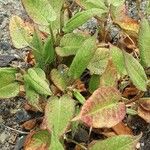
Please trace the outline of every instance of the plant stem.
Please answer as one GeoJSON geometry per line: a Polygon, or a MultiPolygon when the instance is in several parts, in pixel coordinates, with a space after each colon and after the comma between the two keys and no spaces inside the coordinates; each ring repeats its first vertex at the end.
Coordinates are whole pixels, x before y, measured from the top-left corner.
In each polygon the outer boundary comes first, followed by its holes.
{"type": "Polygon", "coordinates": [[[17,132],[21,134],[29,134],[29,132],[26,132],[15,129],[12,128],[3,124],[2,124],[4,127],[10,130],[17,132]]]}
{"type": "Polygon", "coordinates": [[[138,100],[144,95],[144,92],[140,91],[137,95],[128,101],[124,103],[127,105],[137,101],[138,100]]]}
{"type": "Polygon", "coordinates": [[[63,31],[64,23],[64,13],[65,9],[62,5],[62,8],[60,12],[60,34],[61,36],[65,33],[63,31]]]}
{"type": "Polygon", "coordinates": [[[51,36],[53,45],[55,45],[55,39],[54,34],[52,29],[51,22],[49,25],[49,29],[51,36]]]}

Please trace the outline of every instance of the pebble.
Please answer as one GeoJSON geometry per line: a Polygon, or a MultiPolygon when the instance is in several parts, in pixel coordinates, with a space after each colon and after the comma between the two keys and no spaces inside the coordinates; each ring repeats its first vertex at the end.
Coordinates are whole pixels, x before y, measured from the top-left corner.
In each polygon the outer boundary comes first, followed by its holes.
{"type": "Polygon", "coordinates": [[[31,119],[31,115],[29,115],[25,110],[21,110],[17,112],[15,116],[16,116],[16,122],[20,124],[21,123],[30,119],[31,119]]]}

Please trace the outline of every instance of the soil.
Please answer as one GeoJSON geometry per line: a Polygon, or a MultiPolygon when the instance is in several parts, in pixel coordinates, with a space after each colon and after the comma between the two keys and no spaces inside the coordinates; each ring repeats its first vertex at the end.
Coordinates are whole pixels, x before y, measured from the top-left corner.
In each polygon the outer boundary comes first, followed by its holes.
{"type": "MultiPolygon", "coordinates": [[[[23,146],[24,140],[27,134],[27,131],[23,130],[20,125],[24,122],[26,121],[40,116],[41,114],[37,113],[29,112],[26,111],[23,106],[26,100],[24,98],[20,97],[13,98],[15,99],[0,100],[0,149],[3,150],[19,150],[23,149],[23,146]]],[[[16,50],[13,46],[10,39],[8,26],[10,17],[13,15],[18,15],[24,19],[27,20],[28,18],[21,4],[21,0],[0,0],[0,63],[2,67],[7,66],[11,63],[24,67],[25,65],[21,58],[25,56],[26,52],[26,50],[16,50]]],[[[147,124],[144,120],[137,116],[129,116],[127,122],[129,126],[133,131],[135,135],[139,135],[142,131],[143,135],[140,141],[140,149],[143,150],[149,150],[150,148],[150,124],[147,124]]],[[[129,15],[133,18],[138,19],[137,15],[137,11],[135,3],[133,0],[127,0],[127,4],[129,7],[129,15]]],[[[87,23],[82,26],[83,29],[87,29],[91,31],[91,33],[95,33],[96,23],[95,19],[92,19],[87,23]]],[[[77,135],[75,135],[75,140],[83,142],[88,139],[82,137],[82,135],[88,136],[86,131],[82,129],[82,131],[79,131],[77,135]]],[[[141,5],[141,9],[144,13],[145,4],[145,0],[143,0],[141,5]]],[[[116,28],[111,34],[116,35],[118,31],[116,28]]]]}

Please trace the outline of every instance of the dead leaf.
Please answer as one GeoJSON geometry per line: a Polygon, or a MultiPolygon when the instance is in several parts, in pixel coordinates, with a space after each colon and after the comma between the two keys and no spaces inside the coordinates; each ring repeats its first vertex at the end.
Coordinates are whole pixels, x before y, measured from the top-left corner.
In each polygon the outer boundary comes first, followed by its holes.
{"type": "Polygon", "coordinates": [[[78,92],[82,92],[86,91],[85,84],[80,80],[76,80],[73,85],[74,88],[78,90],[80,91],[78,92]]]}
{"type": "Polygon", "coordinates": [[[138,115],[142,118],[148,123],[150,123],[150,112],[145,110],[141,107],[138,107],[138,115]]]}
{"type": "Polygon", "coordinates": [[[122,96],[127,98],[132,96],[132,97],[138,94],[139,90],[135,87],[128,87],[124,89],[122,96]]]}
{"type": "Polygon", "coordinates": [[[138,115],[142,118],[147,122],[150,123],[150,98],[142,98],[139,100],[138,115]]]}
{"type": "Polygon", "coordinates": [[[33,66],[36,64],[34,56],[32,53],[32,51],[28,51],[28,52],[25,58],[25,61],[29,64],[33,66]]]}
{"type": "Polygon", "coordinates": [[[132,130],[122,122],[119,123],[113,127],[112,128],[115,132],[117,135],[133,135],[132,130]]]}
{"type": "Polygon", "coordinates": [[[50,133],[46,130],[41,130],[37,131],[38,132],[34,131],[30,132],[28,136],[26,138],[24,145],[24,150],[48,150],[48,146],[50,145],[50,136],[51,138],[50,133]]]}
{"type": "Polygon", "coordinates": [[[116,13],[116,17],[114,19],[114,23],[118,24],[128,35],[135,37],[137,37],[139,30],[139,25],[138,21],[131,18],[127,15],[127,10],[124,4],[121,8],[120,6],[120,10],[119,8],[116,13]]]}
{"type": "Polygon", "coordinates": [[[32,129],[36,126],[37,120],[36,119],[33,119],[29,120],[25,122],[21,125],[22,127],[23,128],[27,130],[31,130],[32,129]]]}

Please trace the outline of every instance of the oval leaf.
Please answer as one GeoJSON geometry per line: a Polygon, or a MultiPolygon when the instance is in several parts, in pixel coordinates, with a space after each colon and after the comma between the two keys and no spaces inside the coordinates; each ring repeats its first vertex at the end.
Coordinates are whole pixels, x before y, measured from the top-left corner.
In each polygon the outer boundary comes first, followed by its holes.
{"type": "Polygon", "coordinates": [[[148,78],[147,80],[147,78],[144,70],[140,63],[131,55],[125,52],[124,51],[125,61],[126,69],[129,76],[134,85],[140,90],[142,91],[146,91],[147,85],[148,78]]]}
{"type": "Polygon", "coordinates": [[[14,97],[18,95],[19,93],[19,84],[16,82],[12,83],[11,83],[2,87],[0,87],[0,98],[2,99],[14,97]]]}
{"type": "Polygon", "coordinates": [[[125,110],[125,104],[118,101],[121,99],[121,95],[119,91],[116,89],[112,87],[103,87],[98,89],[92,94],[92,95],[84,104],[79,115],[73,119],[73,121],[78,120],[80,120],[89,126],[95,128],[100,128],[107,127],[109,128],[119,123],[124,117],[126,113],[125,110]]]}
{"type": "Polygon", "coordinates": [[[20,17],[16,16],[12,16],[10,20],[9,28],[10,32],[10,37],[11,35],[12,42],[14,46],[15,47],[19,49],[19,48],[23,48],[29,46],[30,41],[31,43],[33,31],[33,27],[28,23],[26,22],[25,24],[24,22],[20,17]]]}
{"type": "Polygon", "coordinates": [[[89,63],[89,62],[92,58],[96,50],[96,43],[94,38],[92,37],[88,39],[87,39],[79,49],[75,57],[76,58],[74,58],[69,70],[69,76],[73,77],[74,79],[79,78],[84,71],[87,67],[89,63]]]}
{"type": "Polygon", "coordinates": [[[150,26],[148,20],[144,19],[141,21],[139,33],[139,36],[138,43],[140,51],[141,62],[144,67],[150,67],[150,42],[149,44],[150,38],[150,26]]]}
{"type": "Polygon", "coordinates": [[[16,79],[16,76],[17,70],[13,68],[0,68],[0,98],[9,98],[17,96],[19,92],[19,84],[16,80],[15,82],[16,79]]]}
{"type": "Polygon", "coordinates": [[[45,121],[46,125],[49,130],[54,132],[56,136],[57,137],[63,135],[67,128],[70,123],[71,118],[72,119],[74,112],[74,103],[73,99],[69,96],[67,95],[63,95],[59,100],[58,97],[51,97],[48,102],[45,111],[45,121]]]}
{"type": "Polygon", "coordinates": [[[28,74],[25,75],[27,83],[30,84],[28,85],[32,87],[32,89],[33,89],[38,93],[42,95],[46,95],[47,96],[52,94],[51,90],[50,90],[48,82],[47,83],[46,78],[42,78],[45,77],[45,74],[43,70],[39,68],[37,69],[38,68],[34,69],[30,68],[28,71],[28,74]]]}
{"type": "Polygon", "coordinates": [[[55,12],[51,6],[49,1],[47,0],[22,0],[22,2],[29,16],[33,19],[35,23],[42,25],[49,25],[50,22],[56,20],[56,16],[57,17],[55,12]]]}
{"type": "Polygon", "coordinates": [[[105,10],[94,8],[92,9],[90,9],[85,11],[79,12],[72,17],[67,23],[63,30],[67,33],[68,32],[70,32],[77,28],[86,22],[91,18],[97,15],[97,14],[100,15],[105,12],[103,11],[105,10]]]}
{"type": "Polygon", "coordinates": [[[64,35],[60,42],[60,47],[58,47],[56,48],[56,52],[59,56],[63,57],[67,56],[74,55],[76,54],[78,49],[79,49],[82,44],[89,36],[86,36],[82,34],[73,33],[69,33],[69,34],[64,35]]]}
{"type": "Polygon", "coordinates": [[[112,59],[113,63],[120,74],[126,75],[127,73],[125,66],[124,57],[122,51],[117,47],[113,46],[112,45],[110,49],[111,51],[112,59]]]}
{"type": "Polygon", "coordinates": [[[61,72],[56,69],[53,69],[50,74],[51,78],[51,79],[56,86],[57,86],[59,90],[64,91],[65,91],[66,87],[67,87],[65,79],[63,76],[63,74],[61,74],[61,72]]]}
{"type": "Polygon", "coordinates": [[[96,141],[90,144],[89,149],[90,150],[134,150],[136,145],[138,141],[141,137],[141,135],[139,136],[122,135],[121,135],[117,136],[115,136],[108,138],[105,140],[100,141],[96,141]]]}

